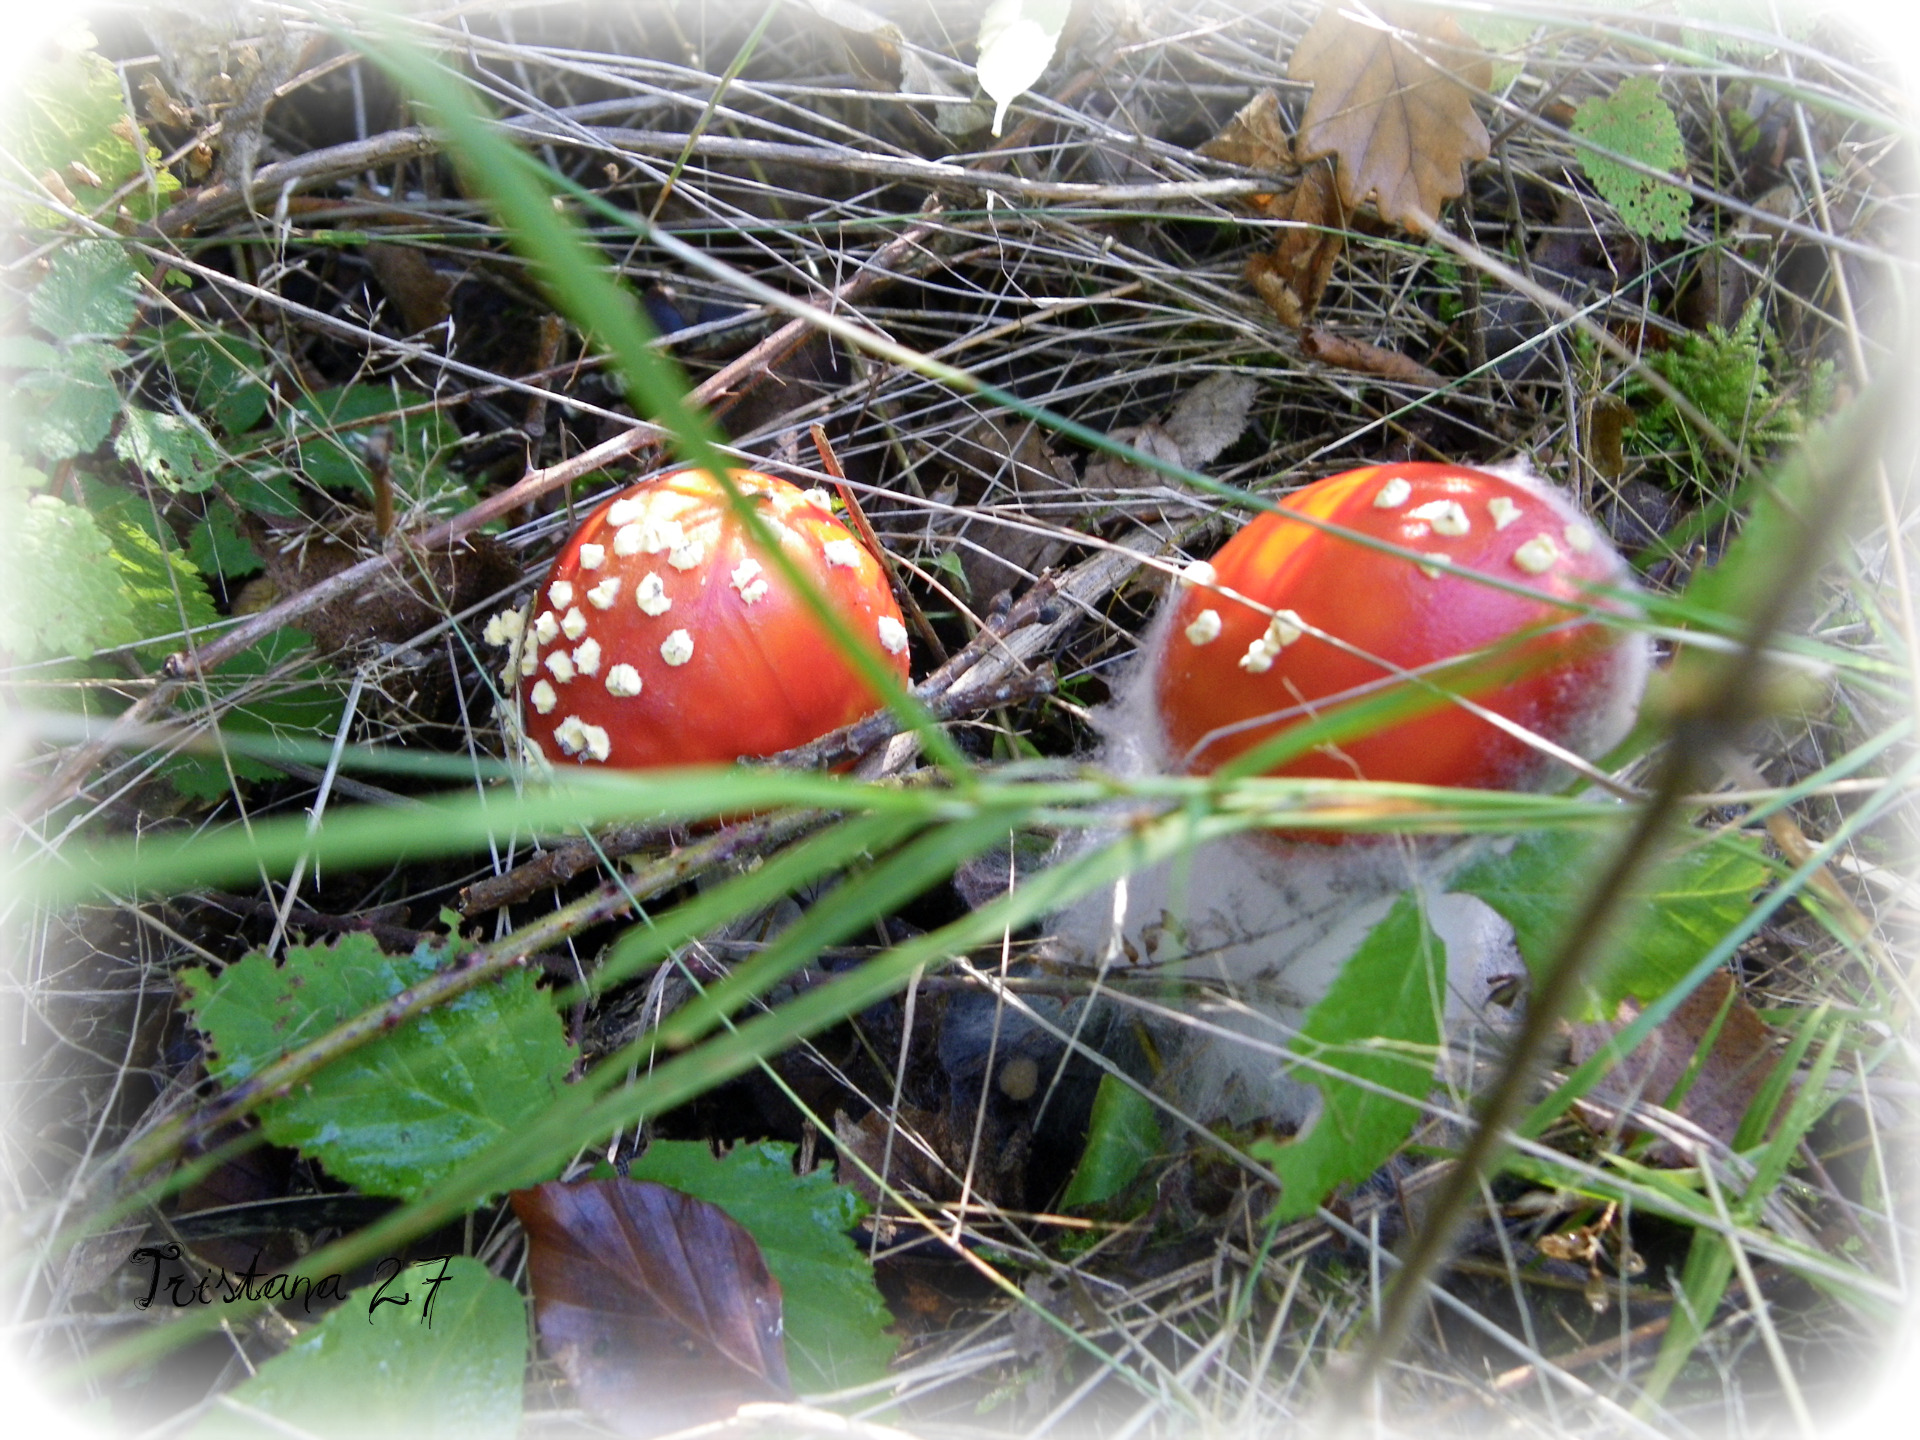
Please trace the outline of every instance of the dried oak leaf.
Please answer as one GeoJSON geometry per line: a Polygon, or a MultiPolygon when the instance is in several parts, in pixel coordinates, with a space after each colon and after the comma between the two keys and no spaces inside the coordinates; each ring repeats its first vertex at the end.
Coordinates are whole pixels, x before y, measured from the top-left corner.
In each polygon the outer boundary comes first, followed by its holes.
{"type": "Polygon", "coordinates": [[[1449,16],[1411,4],[1374,0],[1366,12],[1356,13],[1337,1],[1326,5],[1291,57],[1289,78],[1314,86],[1295,145],[1296,159],[1337,156],[1340,196],[1348,208],[1357,208],[1371,192],[1381,217],[1418,234],[1430,228],[1443,202],[1463,192],[1462,166],[1490,155],[1489,135],[1473,109],[1469,86],[1484,90],[1491,84],[1491,63],[1449,16]]]}
{"type": "Polygon", "coordinates": [[[1207,157],[1260,170],[1277,170],[1290,173],[1294,168],[1291,139],[1280,120],[1278,95],[1273,89],[1263,89],[1235,114],[1217,136],[1201,145],[1198,152],[1207,157]]]}
{"type": "MultiPolygon", "coordinates": [[[[1729,1145],[1776,1062],[1773,1031],[1736,988],[1727,971],[1717,971],[1704,982],[1630,1054],[1590,1091],[1580,1108],[1583,1117],[1605,1129],[1615,1124],[1622,1109],[1639,1100],[1667,1107],[1729,1145]]],[[[1639,1015],[1639,1005],[1627,999],[1612,1021],[1571,1025],[1571,1060],[1577,1065],[1594,1055],[1639,1015]]],[[[1656,1164],[1689,1165],[1693,1160],[1664,1140],[1654,1146],[1648,1157],[1656,1164]]]]}
{"type": "Polygon", "coordinates": [[[783,1347],[781,1293],[750,1233],[717,1207],[664,1185],[619,1179],[549,1183],[512,1193],[512,1205],[528,1236],[530,1272],[538,1334],[588,1410],[623,1436],[653,1436],[726,1418],[745,1402],[787,1399],[792,1394],[783,1347]]]}

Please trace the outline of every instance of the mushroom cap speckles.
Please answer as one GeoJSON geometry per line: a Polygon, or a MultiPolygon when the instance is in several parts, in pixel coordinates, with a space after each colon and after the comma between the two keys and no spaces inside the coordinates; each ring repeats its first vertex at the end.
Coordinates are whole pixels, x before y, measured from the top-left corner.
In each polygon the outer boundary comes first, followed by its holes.
{"type": "Polygon", "coordinates": [[[588,627],[587,618],[578,607],[571,607],[560,622],[560,632],[568,641],[575,641],[585,634],[588,627]]]}
{"type": "Polygon", "coordinates": [[[554,708],[557,702],[557,693],[547,679],[541,679],[532,686],[529,692],[529,698],[535,709],[541,715],[549,714],[554,708]]]}
{"type": "Polygon", "coordinates": [[[582,544],[577,552],[580,568],[584,570],[598,570],[604,564],[606,553],[605,546],[598,544],[582,544]]]}
{"type": "Polygon", "coordinates": [[[554,680],[562,684],[570,683],[575,678],[575,666],[572,658],[565,650],[555,650],[546,655],[545,664],[554,680]]]}
{"type": "Polygon", "coordinates": [[[1573,553],[1582,555],[1590,552],[1595,542],[1594,530],[1582,523],[1574,522],[1566,525],[1562,530],[1568,547],[1573,553]]]}
{"type": "Polygon", "coordinates": [[[1446,537],[1457,537],[1469,533],[1471,526],[1465,511],[1458,501],[1450,497],[1426,502],[1408,512],[1410,516],[1427,521],[1435,534],[1446,537]]]}
{"type": "Polygon", "coordinates": [[[1180,579],[1187,585],[1211,587],[1217,583],[1217,573],[1214,566],[1208,560],[1198,559],[1191,562],[1183,568],[1180,579]]]}
{"type": "Polygon", "coordinates": [[[659,652],[662,659],[668,666],[675,667],[685,666],[692,658],[694,653],[694,642],[688,630],[683,628],[674,630],[660,643],[659,652]]]}
{"type": "Polygon", "coordinates": [[[510,609],[498,613],[489,619],[483,631],[482,637],[484,642],[494,647],[511,646],[520,640],[525,630],[526,613],[519,609],[510,609]]]}
{"type": "Polygon", "coordinates": [[[1598,529],[1553,488],[1527,479],[1422,463],[1375,467],[1328,478],[1282,497],[1279,512],[1257,516],[1212,558],[1216,584],[1207,590],[1177,585],[1146,663],[1164,762],[1178,770],[1207,773],[1295,726],[1368,698],[1419,685],[1423,692],[1400,717],[1327,750],[1309,750],[1277,765],[1275,774],[1441,785],[1527,784],[1547,767],[1522,735],[1529,731],[1582,754],[1601,753],[1626,730],[1647,669],[1647,642],[1625,625],[1586,617],[1590,606],[1629,612],[1632,575],[1598,529]],[[1189,626],[1212,630],[1204,612],[1218,616],[1220,633],[1205,645],[1190,643],[1189,626]],[[1442,670],[1448,660],[1491,651],[1488,665],[1442,670]],[[1450,702],[1439,688],[1451,683],[1478,709],[1450,702]],[[1587,551],[1575,550],[1569,526],[1592,537],[1587,551]]]}
{"type": "Polygon", "coordinates": [[[649,572],[642,577],[636,589],[636,601],[640,609],[650,617],[657,617],[665,613],[672,607],[673,601],[665,592],[664,581],[657,573],[649,572]]]}
{"type": "Polygon", "coordinates": [[[520,681],[522,728],[554,758],[594,759],[591,726],[606,732],[612,764],[635,767],[718,762],[771,754],[805,742],[878,709],[881,697],[839,649],[787,575],[789,562],[804,572],[857,636],[904,681],[911,647],[881,564],[831,513],[831,498],[742,470],[731,481],[751,501],[758,524],[750,527],[723,486],[700,471],[664,474],[605,500],[561,548],[541,589],[543,606],[554,583],[570,585],[566,605],[547,606],[538,675],[520,681]],[[537,714],[529,692],[542,679],[557,697],[551,713],[537,714]],[[557,732],[569,715],[579,722],[562,744],[557,732]],[[591,571],[580,562],[599,546],[602,563],[591,571]]]}
{"type": "Polygon", "coordinates": [[[1209,644],[1218,638],[1222,629],[1222,622],[1218,611],[1213,609],[1203,609],[1184,629],[1185,636],[1190,643],[1197,646],[1209,644]]]}
{"type": "Polygon", "coordinates": [[[1550,571],[1560,557],[1558,547],[1550,535],[1543,533],[1534,535],[1515,549],[1512,562],[1520,569],[1531,575],[1542,575],[1550,571]]]}
{"type": "Polygon", "coordinates": [[[1395,509],[1405,504],[1412,494],[1411,484],[1404,478],[1396,476],[1387,480],[1375,494],[1372,503],[1375,508],[1384,509],[1395,509]]]}
{"type": "Polygon", "coordinates": [[[551,610],[541,612],[535,621],[533,634],[536,642],[542,645],[551,644],[560,634],[559,621],[551,610]]]}
{"type": "Polygon", "coordinates": [[[768,582],[762,578],[762,567],[757,560],[747,558],[734,568],[729,577],[729,582],[739,594],[745,604],[751,605],[764,598],[768,591],[768,582]]]}
{"type": "Polygon", "coordinates": [[[564,610],[572,604],[575,589],[570,581],[556,580],[549,585],[547,593],[549,601],[555,610],[564,610]]]}

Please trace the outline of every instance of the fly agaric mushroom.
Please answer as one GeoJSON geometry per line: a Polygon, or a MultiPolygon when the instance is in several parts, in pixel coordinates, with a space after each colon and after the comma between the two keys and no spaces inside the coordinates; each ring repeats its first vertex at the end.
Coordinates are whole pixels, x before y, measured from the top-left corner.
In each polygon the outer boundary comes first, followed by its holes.
{"type": "MultiPolygon", "coordinates": [[[[618,494],[595,510],[560,551],[527,619],[515,611],[489,622],[487,639],[511,647],[506,682],[519,685],[520,725],[531,754],[637,768],[724,762],[767,755],[803,744],[876,709],[883,702],[748,533],[722,489],[706,472],[689,470],[664,476],[618,494]]],[[[908,675],[908,636],[881,565],[832,515],[827,495],[751,471],[731,473],[781,548],[899,677],[908,675]]]]}
{"type": "Polygon", "coordinates": [[[1165,754],[1174,769],[1203,774],[1339,704],[1406,681],[1400,677],[1528,635],[1489,657],[1493,675],[1438,677],[1436,687],[1471,703],[1431,696],[1419,713],[1358,737],[1296,755],[1269,774],[1512,789],[1537,780],[1552,764],[1527,738],[1476,713],[1474,706],[1570,752],[1599,753],[1625,735],[1643,688],[1648,662],[1646,640],[1629,629],[1582,616],[1582,608],[1611,603],[1592,587],[1626,588],[1631,580],[1623,560],[1571,504],[1544,484],[1446,464],[1410,463],[1363,468],[1324,479],[1286,497],[1280,512],[1262,514],[1230,540],[1212,560],[1187,567],[1150,665],[1165,754]],[[1417,554],[1387,554],[1294,518],[1308,516],[1417,554]]]}

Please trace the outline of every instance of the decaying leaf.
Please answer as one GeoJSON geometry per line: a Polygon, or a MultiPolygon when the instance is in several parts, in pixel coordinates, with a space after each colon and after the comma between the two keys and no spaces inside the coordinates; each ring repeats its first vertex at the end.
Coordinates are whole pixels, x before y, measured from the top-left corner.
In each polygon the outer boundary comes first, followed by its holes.
{"type": "Polygon", "coordinates": [[[1441,388],[1446,382],[1442,377],[1419,363],[1391,350],[1308,327],[1302,329],[1300,340],[1302,352],[1310,358],[1341,368],[1430,389],[1441,388]]]}
{"type": "Polygon", "coordinates": [[[967,593],[981,603],[1002,589],[1021,587],[1064,552],[1066,541],[1042,528],[1022,528],[1018,518],[1025,511],[1043,525],[1070,521],[1076,480],[1071,466],[1052,451],[1045,431],[1034,423],[1011,414],[978,416],[951,435],[934,437],[925,470],[940,492],[949,493],[965,513],[953,530],[960,541],[958,554],[967,593]],[[1007,524],[990,518],[994,513],[1005,517],[1007,524]]]}
{"type": "Polygon", "coordinates": [[[1216,137],[1199,147],[1199,153],[1210,158],[1259,170],[1293,171],[1292,142],[1279,116],[1279,97],[1273,89],[1263,89],[1238,111],[1216,137]]]}
{"type": "Polygon", "coordinates": [[[379,243],[365,246],[365,257],[380,287],[397,310],[408,334],[418,333],[442,322],[448,317],[455,278],[435,269],[421,249],[407,245],[379,243]]]}
{"type": "Polygon", "coordinates": [[[1444,201],[1463,192],[1462,165],[1488,157],[1491,139],[1472,107],[1471,89],[1489,88],[1491,63],[1449,16],[1400,0],[1374,0],[1365,14],[1340,3],[1327,3],[1291,58],[1289,78],[1314,85],[1295,147],[1297,159],[1336,156],[1341,201],[1352,210],[1372,194],[1381,217],[1418,234],[1430,228],[1444,201]]]}
{"type": "Polygon", "coordinates": [[[746,1402],[785,1399],[791,1392],[782,1342],[781,1293],[750,1234],[718,1208],[661,1184],[612,1179],[546,1184],[512,1193],[512,1205],[528,1236],[530,1276],[539,1335],[589,1411],[623,1436],[652,1436],[722,1419],[746,1402]]]}
{"type": "MultiPolygon", "coordinates": [[[[1724,1142],[1731,1142],[1776,1060],[1772,1030],[1735,987],[1731,976],[1723,969],[1712,974],[1652,1034],[1591,1090],[1579,1108],[1582,1116],[1603,1130],[1617,1124],[1622,1108],[1638,1100],[1667,1107],[1724,1142]]],[[[1612,1021],[1576,1024],[1571,1027],[1571,1059],[1576,1065],[1591,1057],[1640,1014],[1640,1005],[1630,999],[1622,1001],[1612,1021]]],[[[1657,1163],[1687,1165],[1693,1160],[1662,1139],[1649,1155],[1657,1163]]]]}
{"type": "Polygon", "coordinates": [[[1255,197],[1255,208],[1271,218],[1289,223],[1280,233],[1271,252],[1255,256],[1248,266],[1248,281],[1284,324],[1298,328],[1312,317],[1343,248],[1348,209],[1341,203],[1332,161],[1322,160],[1302,167],[1294,160],[1294,146],[1280,119],[1278,94],[1270,89],[1257,93],[1200,152],[1208,157],[1257,169],[1297,175],[1296,183],[1281,192],[1255,197]]]}
{"type": "MultiPolygon", "coordinates": [[[[1111,439],[1132,445],[1166,462],[1195,470],[1203,469],[1242,434],[1258,385],[1250,375],[1216,371],[1188,390],[1164,420],[1137,427],[1124,427],[1111,432],[1111,439]]],[[[1167,477],[1123,459],[1103,453],[1088,460],[1083,484],[1090,491],[1102,493],[1172,485],[1167,477]]]]}
{"type": "Polygon", "coordinates": [[[1294,188],[1269,200],[1266,212],[1275,219],[1290,222],[1270,253],[1256,256],[1248,265],[1248,281],[1281,321],[1298,329],[1312,318],[1344,247],[1348,212],[1340,197],[1332,162],[1322,160],[1307,164],[1294,188]]]}

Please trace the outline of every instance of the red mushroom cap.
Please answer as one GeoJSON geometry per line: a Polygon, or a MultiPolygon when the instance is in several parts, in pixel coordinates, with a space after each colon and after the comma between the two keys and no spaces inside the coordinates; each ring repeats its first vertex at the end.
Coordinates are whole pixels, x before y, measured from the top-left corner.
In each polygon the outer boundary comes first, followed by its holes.
{"type": "MultiPolygon", "coordinates": [[[[1340,702],[1377,692],[1397,675],[1474,652],[1536,627],[1551,627],[1501,655],[1502,673],[1466,695],[1471,701],[1571,751],[1597,753],[1624,735],[1644,684],[1648,656],[1644,636],[1594,619],[1575,624],[1568,604],[1605,604],[1587,586],[1629,587],[1630,572],[1612,547],[1566,500],[1543,485],[1446,464],[1414,463],[1365,468],[1330,477],[1285,497],[1282,513],[1264,513],[1233,537],[1210,562],[1189,567],[1160,638],[1152,681],[1167,756],[1175,769],[1204,774],[1340,702]],[[1431,557],[1425,562],[1377,551],[1295,519],[1287,512],[1324,521],[1431,557]],[[1527,593],[1480,583],[1464,572],[1475,572],[1527,593]]],[[[1375,732],[1295,756],[1270,774],[1509,789],[1535,781],[1552,763],[1526,741],[1449,700],[1375,732]]]]}
{"type": "MultiPolygon", "coordinates": [[[[552,764],[567,759],[636,768],[722,762],[767,755],[803,744],[876,710],[882,702],[764,553],[751,541],[720,486],[704,472],[683,470],[627,490],[597,508],[561,550],[536,600],[515,646],[522,732],[552,764]]],[[[882,566],[831,513],[825,496],[756,472],[734,471],[731,478],[754,502],[777,542],[902,680],[909,673],[907,635],[882,566]]]]}

